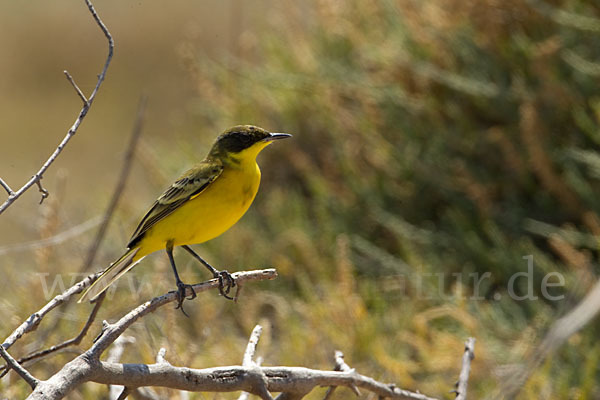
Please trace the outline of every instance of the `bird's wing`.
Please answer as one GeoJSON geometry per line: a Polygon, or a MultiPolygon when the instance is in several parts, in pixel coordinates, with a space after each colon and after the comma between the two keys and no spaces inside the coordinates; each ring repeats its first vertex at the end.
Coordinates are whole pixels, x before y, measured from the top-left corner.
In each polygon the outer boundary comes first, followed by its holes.
{"type": "Polygon", "coordinates": [[[199,194],[220,176],[223,169],[223,165],[212,163],[202,162],[185,173],[170,186],[155,202],[148,212],[143,218],[133,234],[127,248],[132,248],[143,236],[146,231],[147,231],[159,221],[163,219],[189,200],[199,194]]]}

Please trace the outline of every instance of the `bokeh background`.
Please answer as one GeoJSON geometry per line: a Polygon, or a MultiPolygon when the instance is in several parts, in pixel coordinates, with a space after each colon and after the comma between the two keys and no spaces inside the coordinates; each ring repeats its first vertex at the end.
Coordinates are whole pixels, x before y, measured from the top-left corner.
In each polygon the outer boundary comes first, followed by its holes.
{"type": "MultiPolygon", "coordinates": [[[[465,338],[476,336],[476,355],[468,388],[473,399],[495,394],[536,350],[549,325],[573,306],[593,284],[598,272],[600,137],[600,19],[598,3],[584,1],[490,0],[269,1],[125,2],[110,0],[95,5],[116,40],[115,54],[105,82],[83,126],[42,181],[52,195],[41,205],[34,187],[0,217],[0,333],[4,336],[76,278],[115,187],[141,94],[148,95],[145,123],[128,184],[91,271],[100,269],[119,256],[132,230],[156,196],[192,163],[204,156],[217,133],[234,124],[249,123],[294,134],[294,139],[271,146],[260,157],[264,183],[250,212],[229,233],[197,248],[212,264],[234,270],[276,266],[280,276],[274,281],[247,286],[237,305],[209,292],[186,304],[190,319],[167,306],[137,324],[128,332],[138,340],[126,349],[122,362],[152,362],[160,346],[173,364],[199,368],[240,363],[248,336],[257,322],[266,326],[259,348],[266,364],[332,368],[334,350],[342,349],[349,364],[363,374],[444,399],[452,399],[465,338]],[[518,301],[508,292],[511,276],[528,269],[528,255],[533,259],[530,291],[526,278],[513,281],[517,295],[533,294],[539,299],[518,301]],[[549,291],[559,302],[542,295],[540,283],[551,272],[559,273],[565,284],[549,291]],[[476,289],[472,277],[488,276],[476,289]],[[39,246],[48,238],[54,245],[39,246]]],[[[88,95],[105,60],[107,43],[81,1],[0,2],[0,176],[16,189],[38,169],[71,126],[82,105],[61,72],[66,68],[88,95]]],[[[599,398],[599,326],[592,322],[537,368],[520,394],[520,398],[599,398]]],[[[113,320],[140,302],[172,288],[173,279],[165,255],[155,253],[122,280],[101,309],[99,319],[113,320]]],[[[62,308],[11,349],[16,357],[75,335],[91,307],[71,304],[62,308]]],[[[28,366],[42,380],[74,356],[72,350],[28,366]]],[[[187,282],[205,280],[206,272],[182,252],[175,254],[187,282]]],[[[0,382],[3,398],[22,398],[28,387],[11,373],[0,382]]],[[[69,396],[75,399],[106,398],[106,387],[90,383],[69,396]]],[[[237,394],[189,394],[190,399],[237,398],[237,394]]],[[[98,321],[80,348],[86,348],[101,327],[98,321]]],[[[166,398],[181,398],[176,391],[158,390],[166,398]]],[[[348,390],[338,390],[336,399],[353,396],[348,390]]],[[[309,398],[322,398],[324,389],[314,391],[309,398]]]]}

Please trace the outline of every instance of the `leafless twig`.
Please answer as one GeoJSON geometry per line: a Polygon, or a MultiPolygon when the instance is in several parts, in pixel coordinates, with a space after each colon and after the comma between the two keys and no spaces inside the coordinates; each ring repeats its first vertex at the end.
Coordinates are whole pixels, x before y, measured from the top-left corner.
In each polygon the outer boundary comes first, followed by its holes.
{"type": "Polygon", "coordinates": [[[251,334],[243,357],[243,361],[242,366],[250,366],[254,365],[254,357],[256,350],[257,345],[259,340],[262,333],[262,326],[256,325],[253,330],[251,334]]]}
{"type": "Polygon", "coordinates": [[[78,236],[100,224],[102,220],[102,216],[98,215],[84,222],[52,236],[39,240],[30,241],[26,242],[0,246],[0,255],[13,252],[25,251],[48,247],[62,243],[74,237],[78,236]]]}
{"type": "Polygon", "coordinates": [[[32,389],[35,389],[39,382],[40,381],[35,378],[13,358],[7,351],[3,345],[0,345],[0,354],[6,361],[8,366],[15,371],[30,385],[32,389]]]}
{"type": "Polygon", "coordinates": [[[65,75],[67,79],[72,85],[78,95],[83,102],[84,106],[89,106],[89,102],[88,100],[83,93],[70,74],[67,70],[62,71],[65,75]]]}
{"type": "Polygon", "coordinates": [[[1,186],[6,190],[8,195],[10,196],[14,194],[14,192],[6,182],[0,178],[0,186],[1,186]]]}
{"type": "MultiPolygon", "coordinates": [[[[101,29],[108,41],[108,54],[102,71],[99,75],[95,88],[89,98],[84,104],[75,121],[63,139],[51,155],[38,171],[34,174],[32,178],[28,181],[19,189],[15,193],[3,180],[1,184],[9,194],[7,199],[0,207],[0,215],[3,212],[31,187],[36,183],[42,195],[41,202],[48,196],[47,190],[42,187],[41,182],[43,175],[50,166],[57,158],[74,135],[87,114],[106,75],[106,73],[113,55],[114,43],[112,36],[102,21],[99,17],[90,0],[85,0],[89,10],[97,24],[101,29]]],[[[70,75],[65,71],[67,78],[76,89],[78,96],[84,99],[86,98],[79,89],[70,75]]]]}
{"type": "Polygon", "coordinates": [[[490,397],[497,399],[502,398],[514,398],[516,397],[531,375],[544,360],[561,346],[570,337],[585,326],[597,316],[600,311],[600,281],[598,281],[580,302],[569,312],[554,322],[539,346],[537,346],[535,352],[529,356],[526,362],[512,374],[507,384],[490,397]]]}
{"type": "Polygon", "coordinates": [[[462,365],[458,381],[456,385],[456,400],[467,400],[467,393],[468,381],[470,370],[471,362],[474,358],[474,352],[475,338],[470,338],[466,339],[464,351],[462,361],[462,365]]]}
{"type": "MultiPolygon", "coordinates": [[[[354,370],[347,365],[344,360],[344,353],[336,349],[335,354],[335,364],[334,371],[353,372],[354,370]]],[[[333,394],[337,386],[333,386],[328,389],[325,396],[323,400],[328,400],[333,394]]],[[[351,385],[350,387],[356,396],[361,396],[360,392],[355,385],[351,385]]]]}

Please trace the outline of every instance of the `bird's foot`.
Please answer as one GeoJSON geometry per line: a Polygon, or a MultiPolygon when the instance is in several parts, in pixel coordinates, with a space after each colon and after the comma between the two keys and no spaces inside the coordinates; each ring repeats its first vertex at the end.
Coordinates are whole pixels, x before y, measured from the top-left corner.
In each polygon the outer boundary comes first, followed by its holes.
{"type": "Polygon", "coordinates": [[[219,291],[221,295],[230,300],[234,300],[234,298],[229,295],[231,288],[236,286],[235,280],[231,274],[225,270],[220,271],[216,271],[214,277],[218,279],[219,283],[219,291]]]}
{"type": "Polygon", "coordinates": [[[184,300],[191,300],[197,297],[192,285],[186,284],[179,280],[177,283],[177,305],[174,309],[180,309],[186,317],[190,317],[183,308],[183,304],[184,300]],[[186,289],[189,288],[193,294],[186,298],[186,289]]]}

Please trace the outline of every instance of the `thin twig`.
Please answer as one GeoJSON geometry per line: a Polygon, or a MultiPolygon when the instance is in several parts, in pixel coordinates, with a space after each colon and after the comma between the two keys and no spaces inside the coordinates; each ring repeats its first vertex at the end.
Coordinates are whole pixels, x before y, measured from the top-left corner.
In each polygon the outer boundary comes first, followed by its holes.
{"type": "Polygon", "coordinates": [[[0,246],[0,255],[7,254],[7,253],[33,250],[57,245],[66,241],[74,237],[79,236],[100,224],[103,218],[100,214],[80,224],[74,226],[66,230],[49,237],[39,240],[17,243],[4,246],[0,246]]]}
{"type": "Polygon", "coordinates": [[[456,385],[456,400],[467,400],[467,393],[468,381],[470,370],[471,362],[474,358],[474,352],[475,338],[470,337],[472,338],[468,338],[466,342],[462,359],[462,365],[458,381],[456,385]]]}
{"type": "Polygon", "coordinates": [[[88,112],[104,79],[113,55],[114,45],[113,38],[100,18],[89,0],[84,0],[94,19],[104,34],[108,41],[108,54],[102,72],[100,73],[95,87],[87,102],[83,106],[78,115],[75,121],[61,142],[47,160],[29,181],[28,181],[18,190],[9,195],[7,199],[0,207],[0,215],[22,195],[36,183],[42,192],[42,200],[48,196],[47,192],[41,186],[40,180],[42,179],[43,175],[50,166],[57,158],[74,135],[88,112]]]}
{"type": "MultiPolygon", "coordinates": [[[[352,372],[355,370],[348,366],[344,360],[344,355],[342,351],[336,350],[334,354],[335,364],[334,371],[352,372]]],[[[334,391],[336,390],[336,386],[331,386],[328,390],[323,400],[328,400],[332,396],[334,391]]],[[[361,394],[357,387],[354,385],[350,385],[350,387],[356,396],[360,396],[361,394]]]]}
{"type": "Polygon", "coordinates": [[[131,389],[128,387],[123,387],[123,389],[119,395],[116,400],[125,400],[131,393],[131,389]]]}
{"type": "Polygon", "coordinates": [[[256,325],[253,330],[250,336],[243,358],[242,366],[250,366],[254,365],[254,361],[253,361],[256,350],[256,348],[262,332],[262,325],[256,325]]]}
{"type": "Polygon", "coordinates": [[[0,345],[0,354],[6,361],[8,366],[16,372],[20,376],[30,385],[32,389],[35,389],[39,382],[39,380],[34,377],[13,358],[7,351],[3,345],[0,345]]]}
{"type": "MultiPolygon", "coordinates": [[[[262,325],[257,324],[254,328],[250,336],[243,358],[242,365],[246,367],[258,366],[259,363],[254,362],[254,357],[256,352],[256,348],[259,340],[262,333],[262,325]]],[[[248,398],[249,394],[248,392],[243,391],[238,399],[239,400],[243,400],[248,398]]],[[[267,391],[266,387],[263,387],[263,397],[265,392],[267,392],[267,395],[270,396],[267,391]]]]}
{"type": "Polygon", "coordinates": [[[75,90],[78,95],[83,102],[84,106],[88,106],[89,108],[89,102],[88,100],[83,93],[70,74],[67,70],[62,71],[65,75],[68,81],[71,83],[75,90]]]}
{"type": "Polygon", "coordinates": [[[580,302],[567,313],[553,322],[544,338],[532,354],[528,356],[522,366],[517,368],[506,381],[490,398],[496,399],[505,398],[516,398],[523,387],[532,374],[544,361],[549,356],[561,346],[574,334],[592,321],[600,312],[600,281],[597,281],[580,302]]]}
{"type": "Polygon", "coordinates": [[[134,154],[138,142],[141,135],[147,99],[144,95],[139,100],[138,108],[131,135],[125,155],[117,183],[112,195],[110,202],[104,215],[102,223],[87,253],[86,259],[82,266],[81,271],[86,271],[93,263],[98,250],[104,238],[110,221],[125,187],[126,182],[130,172],[134,154]]]}
{"type": "Polygon", "coordinates": [[[11,196],[15,193],[14,192],[6,182],[0,178],[0,186],[2,186],[7,192],[9,196],[11,196]]]}
{"type": "MultiPolygon", "coordinates": [[[[123,335],[116,339],[108,353],[106,360],[108,362],[119,362],[121,357],[125,350],[125,346],[129,344],[135,343],[136,339],[132,336],[125,336],[123,335]]],[[[109,385],[109,399],[114,400],[123,399],[127,397],[130,392],[130,388],[126,386],[118,385],[109,385]],[[124,395],[125,393],[125,397],[121,397],[124,395]]]]}
{"type": "Polygon", "coordinates": [[[37,179],[36,180],[35,182],[38,187],[38,190],[42,195],[40,199],[39,204],[42,204],[45,199],[49,196],[49,192],[43,187],[41,181],[42,177],[41,175],[38,175],[33,177],[37,179]]]}

